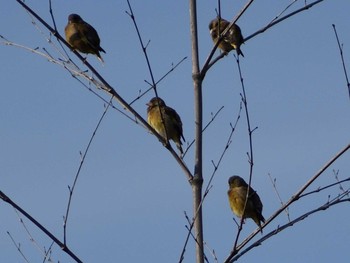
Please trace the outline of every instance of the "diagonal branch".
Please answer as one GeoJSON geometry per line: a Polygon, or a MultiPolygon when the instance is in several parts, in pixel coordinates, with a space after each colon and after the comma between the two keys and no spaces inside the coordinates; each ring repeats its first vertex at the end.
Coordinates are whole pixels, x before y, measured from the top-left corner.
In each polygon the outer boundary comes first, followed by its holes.
{"type": "MultiPolygon", "coordinates": [[[[169,143],[167,145],[164,138],[157,133],[138,112],[125,101],[116,91],[97,71],[86,59],[75,50],[71,50],[82,62],[99,80],[102,84],[101,89],[113,96],[118,102],[120,104],[132,114],[133,114],[138,121],[142,123],[142,125],[157,137],[159,141],[166,145],[167,150],[171,153],[184,172],[188,180],[192,182],[192,174],[186,165],[183,161],[177,154],[174,150],[169,143]]],[[[37,14],[23,2],[20,0],[16,0],[20,5],[32,15],[41,23],[56,37],[58,41],[60,41],[69,48],[71,49],[71,47],[61,35],[53,28],[47,23],[37,14]]]]}
{"type": "Polygon", "coordinates": [[[17,210],[22,214],[35,225],[43,232],[52,240],[66,253],[73,259],[78,263],[82,263],[82,262],[70,249],[55,236],[42,225],[29,214],[23,209],[19,206],[13,201],[4,193],[0,190],[0,199],[9,204],[17,210]]]}
{"type": "Polygon", "coordinates": [[[349,81],[345,64],[344,60],[343,51],[343,45],[340,44],[339,38],[337,33],[336,28],[334,24],[332,24],[333,28],[336,38],[339,49],[341,59],[344,72],[344,73],[346,80],[347,87],[349,95],[349,99],[350,97],[350,85],[349,81]]]}

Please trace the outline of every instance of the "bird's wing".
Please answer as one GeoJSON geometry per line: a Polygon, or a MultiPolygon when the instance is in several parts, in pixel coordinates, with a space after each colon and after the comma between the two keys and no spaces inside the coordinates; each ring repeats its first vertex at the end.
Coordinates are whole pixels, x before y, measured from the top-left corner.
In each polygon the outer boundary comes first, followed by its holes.
{"type": "Polygon", "coordinates": [[[180,135],[183,139],[185,142],[184,136],[183,138],[183,133],[182,122],[180,117],[175,110],[169,107],[165,107],[164,110],[165,110],[165,114],[171,119],[171,123],[173,124],[175,129],[180,135]]]}
{"type": "Polygon", "coordinates": [[[89,24],[85,22],[84,23],[82,27],[81,26],[82,35],[85,36],[86,43],[90,45],[93,49],[99,50],[100,40],[97,31],[89,24]]]}

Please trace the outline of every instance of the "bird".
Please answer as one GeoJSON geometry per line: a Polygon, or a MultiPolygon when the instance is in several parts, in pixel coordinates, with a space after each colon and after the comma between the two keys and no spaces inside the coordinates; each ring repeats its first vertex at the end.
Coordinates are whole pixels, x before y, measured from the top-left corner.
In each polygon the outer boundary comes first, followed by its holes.
{"type": "Polygon", "coordinates": [[[146,105],[148,106],[147,111],[147,120],[148,124],[152,127],[165,139],[167,143],[171,140],[173,140],[182,156],[183,153],[181,137],[185,143],[185,139],[183,133],[182,122],[180,117],[175,110],[170,107],[166,106],[164,100],[158,97],[153,97],[146,105]]]}
{"type": "Polygon", "coordinates": [[[65,28],[66,41],[70,44],[72,48],[86,54],[90,53],[96,55],[101,62],[104,62],[102,56],[101,58],[100,51],[106,53],[104,49],[100,45],[100,40],[99,36],[97,32],[91,25],[86,22],[77,14],[70,14],[68,17],[68,23],[65,28]]]}
{"type": "MultiPolygon", "coordinates": [[[[233,24],[226,34],[225,35],[222,40],[218,46],[224,53],[228,53],[232,50],[235,49],[237,53],[238,57],[240,55],[244,56],[240,48],[241,44],[245,41],[242,35],[240,27],[236,24],[233,24]]],[[[227,26],[229,26],[230,22],[222,18],[217,18],[212,20],[209,24],[209,26],[210,34],[214,43],[215,44],[219,38],[221,33],[225,30],[227,26]]]]}
{"type": "Polygon", "coordinates": [[[230,177],[228,181],[229,189],[227,193],[229,202],[231,209],[236,216],[240,218],[251,218],[259,227],[262,234],[261,222],[265,223],[265,219],[262,214],[263,205],[258,195],[254,189],[250,187],[248,199],[246,203],[245,212],[244,207],[247,194],[248,186],[244,179],[239,176],[235,175],[230,177]]]}

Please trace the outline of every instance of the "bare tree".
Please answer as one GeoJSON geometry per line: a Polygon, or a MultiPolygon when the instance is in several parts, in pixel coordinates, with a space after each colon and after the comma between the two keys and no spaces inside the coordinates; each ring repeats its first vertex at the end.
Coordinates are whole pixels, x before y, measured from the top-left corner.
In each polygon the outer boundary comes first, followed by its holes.
{"type": "MultiPolygon", "coordinates": [[[[130,102],[119,93],[117,88],[109,83],[98,70],[89,63],[88,59],[75,50],[71,50],[84,66],[79,66],[68,52],[71,48],[57,28],[55,20],[55,13],[49,0],[49,10],[51,21],[46,21],[24,1],[16,0],[21,7],[28,12],[33,21],[33,25],[39,28],[42,26],[46,29],[43,33],[51,47],[55,50],[55,54],[49,52],[45,49],[33,49],[10,40],[1,35],[1,44],[18,47],[34,53],[61,67],[84,87],[105,103],[104,111],[96,125],[85,151],[81,153],[81,160],[72,185],[69,189],[69,197],[63,222],[63,240],[61,240],[30,214],[30,208],[25,209],[19,205],[3,191],[0,191],[0,198],[15,208],[19,213],[30,221],[52,240],[50,247],[43,252],[44,261],[50,258],[49,255],[54,247],[54,243],[72,258],[75,262],[82,262],[81,257],[70,248],[67,237],[68,233],[69,217],[74,190],[87,154],[102,122],[108,110],[113,109],[132,122],[146,131],[152,133],[168,151],[182,170],[192,190],[192,216],[186,215],[187,223],[187,232],[182,250],[179,254],[179,262],[183,262],[188,245],[189,240],[194,240],[196,255],[196,262],[201,263],[213,261],[219,262],[214,249],[209,251],[213,259],[209,259],[204,236],[205,230],[203,223],[205,219],[202,212],[203,206],[213,185],[213,180],[232,142],[232,137],[241,118],[245,121],[249,147],[246,155],[249,168],[248,185],[253,185],[252,180],[254,176],[254,135],[257,129],[251,120],[251,109],[244,79],[244,71],[241,67],[239,55],[234,55],[241,84],[240,91],[241,100],[235,114],[234,122],[230,121],[230,132],[226,139],[221,155],[216,162],[212,161],[214,168],[209,180],[205,181],[203,175],[203,135],[208,127],[215,123],[216,119],[223,107],[213,114],[211,120],[205,124],[203,120],[203,89],[204,81],[212,68],[227,58],[227,54],[223,52],[216,56],[219,44],[226,40],[227,35],[232,27],[249,9],[254,0],[249,0],[225,28],[212,48],[202,66],[200,62],[197,9],[197,0],[189,0],[189,8],[191,43],[191,52],[194,105],[194,139],[188,143],[183,156],[174,150],[171,143],[159,134],[133,106],[134,102],[141,99],[145,94],[151,93],[158,97],[158,84],[179,66],[186,58],[181,59],[174,65],[157,81],[154,75],[148,52],[149,42],[143,40],[142,33],[138,25],[137,17],[129,0],[126,1],[128,6],[126,13],[134,27],[145,59],[150,79],[149,88],[130,102]],[[191,152],[193,147],[193,163],[185,159],[191,152]],[[107,93],[108,99],[104,98],[107,93]]],[[[349,201],[349,187],[340,188],[338,195],[328,200],[320,206],[314,207],[306,212],[292,219],[289,216],[288,207],[294,203],[301,202],[307,196],[322,192],[327,194],[327,190],[343,186],[350,178],[340,179],[335,175],[336,181],[316,189],[312,188],[316,179],[323,175],[326,170],[349,150],[350,144],[346,144],[338,153],[329,153],[329,159],[316,174],[310,175],[308,180],[285,203],[279,195],[276,179],[270,177],[274,189],[279,197],[281,205],[273,214],[269,216],[261,228],[264,229],[282,213],[286,213],[290,221],[273,228],[259,238],[260,228],[242,238],[244,219],[237,221],[237,232],[230,251],[223,262],[227,263],[237,261],[242,256],[273,236],[316,213],[349,201]]],[[[302,7],[293,9],[293,5],[299,0],[293,0],[271,21],[252,34],[244,38],[244,42],[248,43],[257,36],[293,17],[316,6],[325,0],[314,1],[306,3],[302,7]]],[[[348,88],[349,88],[342,48],[337,37],[340,51],[348,88]]],[[[221,18],[221,2],[218,0],[217,15],[221,18]]],[[[19,246],[14,242],[17,248],[27,261],[19,246]]],[[[248,189],[246,199],[247,201],[250,194],[248,189]]]]}

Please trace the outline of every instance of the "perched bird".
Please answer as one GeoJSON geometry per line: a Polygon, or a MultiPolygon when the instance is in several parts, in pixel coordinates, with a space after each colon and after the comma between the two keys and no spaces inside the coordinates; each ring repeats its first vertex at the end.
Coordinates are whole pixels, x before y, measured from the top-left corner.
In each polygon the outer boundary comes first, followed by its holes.
{"type": "Polygon", "coordinates": [[[104,49],[100,45],[100,39],[96,30],[89,24],[82,19],[79,15],[75,14],[70,14],[68,18],[68,23],[65,28],[65,32],[66,40],[72,47],[74,49],[86,54],[90,53],[96,55],[101,62],[104,62],[100,54],[100,51],[106,53],[104,49]]]}
{"type": "MultiPolygon", "coordinates": [[[[244,58],[244,56],[240,48],[240,47],[244,40],[239,26],[235,24],[232,25],[232,26],[225,35],[224,37],[218,46],[223,52],[228,53],[232,50],[234,49],[237,51],[237,55],[242,55],[244,58]]],[[[231,23],[226,20],[222,18],[216,18],[210,22],[209,27],[210,33],[214,43],[216,43],[220,36],[220,35],[226,28],[226,27],[231,23]]]]}
{"type": "Polygon", "coordinates": [[[152,126],[166,141],[172,140],[174,141],[182,156],[183,152],[181,138],[185,141],[183,135],[182,122],[179,116],[175,110],[167,106],[164,101],[160,98],[154,97],[146,105],[148,106],[147,111],[147,120],[150,126],[152,126]]]}
{"type": "Polygon", "coordinates": [[[241,218],[249,218],[253,219],[255,223],[259,226],[262,232],[261,226],[261,222],[266,222],[262,214],[263,205],[258,195],[254,189],[251,186],[249,192],[248,200],[246,204],[245,210],[244,212],[244,207],[248,188],[248,184],[241,177],[237,176],[231,176],[228,181],[229,186],[228,195],[229,202],[231,209],[235,215],[241,218]]]}

